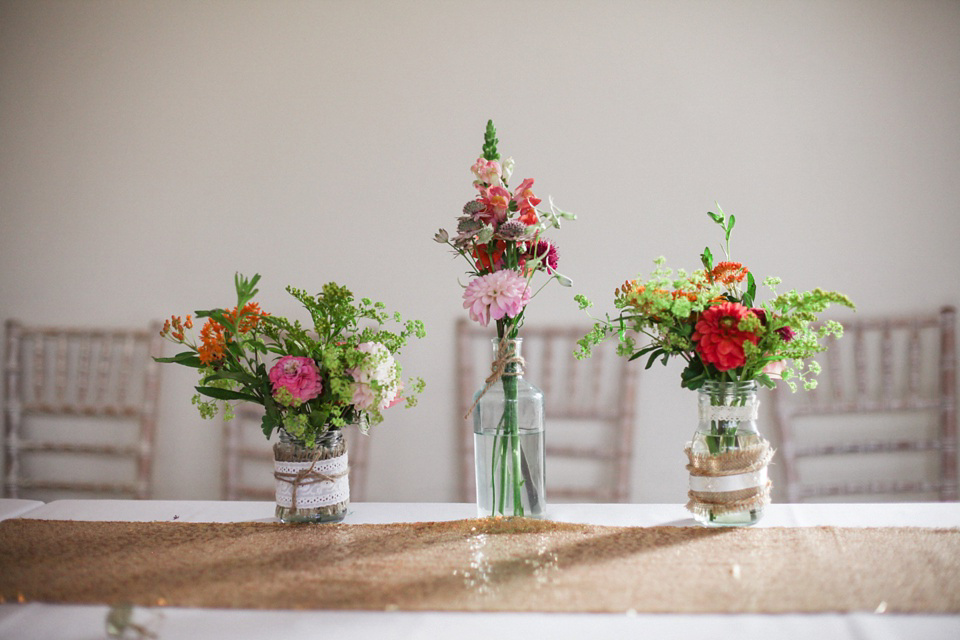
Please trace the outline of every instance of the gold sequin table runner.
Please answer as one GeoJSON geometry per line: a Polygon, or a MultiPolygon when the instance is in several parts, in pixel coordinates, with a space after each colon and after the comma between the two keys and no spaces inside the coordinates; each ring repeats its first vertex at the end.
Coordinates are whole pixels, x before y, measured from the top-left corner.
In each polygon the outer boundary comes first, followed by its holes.
{"type": "Polygon", "coordinates": [[[607,527],[510,518],[379,525],[286,525],[263,523],[92,522],[15,519],[0,522],[0,597],[5,602],[28,601],[220,608],[480,611],[748,613],[885,611],[890,612],[960,613],[960,530],[916,528],[767,528],[715,530],[691,527],[607,527]]]}

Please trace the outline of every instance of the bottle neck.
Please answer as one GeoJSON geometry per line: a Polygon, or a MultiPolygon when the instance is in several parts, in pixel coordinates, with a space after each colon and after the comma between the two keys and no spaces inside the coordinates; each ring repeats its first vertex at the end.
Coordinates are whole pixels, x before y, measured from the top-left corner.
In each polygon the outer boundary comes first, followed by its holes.
{"type": "Polygon", "coordinates": [[[505,373],[518,378],[522,378],[524,373],[524,362],[521,354],[522,342],[521,338],[514,339],[505,339],[502,341],[498,339],[491,339],[491,344],[493,352],[493,360],[496,366],[502,360],[505,373]]]}

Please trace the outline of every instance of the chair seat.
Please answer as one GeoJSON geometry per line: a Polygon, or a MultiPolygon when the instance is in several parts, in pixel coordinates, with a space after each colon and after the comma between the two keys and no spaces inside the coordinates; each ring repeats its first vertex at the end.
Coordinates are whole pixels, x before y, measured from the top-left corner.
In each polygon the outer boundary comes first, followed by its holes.
{"type": "Polygon", "coordinates": [[[929,493],[945,501],[958,500],[957,437],[956,316],[954,307],[944,307],[937,313],[921,316],[873,318],[844,322],[844,338],[839,341],[833,339],[827,344],[824,371],[816,390],[792,394],[779,387],[773,395],[775,423],[779,440],[779,459],[785,476],[788,501],[841,496],[868,496],[929,493]],[[849,477],[867,474],[867,468],[883,455],[901,458],[894,469],[894,458],[882,458],[880,477],[849,477]],[[929,467],[936,467],[936,477],[892,477],[895,471],[922,474],[929,467]],[[818,465],[813,461],[844,456],[842,469],[818,465]],[[823,477],[842,473],[846,478],[823,477]]]}

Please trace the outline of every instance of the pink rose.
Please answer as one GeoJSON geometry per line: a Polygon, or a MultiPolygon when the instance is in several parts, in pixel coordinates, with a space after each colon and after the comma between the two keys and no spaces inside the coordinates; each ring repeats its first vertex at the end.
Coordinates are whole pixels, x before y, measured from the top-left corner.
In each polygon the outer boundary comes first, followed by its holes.
{"type": "Polygon", "coordinates": [[[293,399],[303,403],[317,397],[322,391],[323,387],[319,371],[312,359],[306,357],[284,356],[274,364],[269,373],[274,395],[283,389],[287,390],[293,399]]]}

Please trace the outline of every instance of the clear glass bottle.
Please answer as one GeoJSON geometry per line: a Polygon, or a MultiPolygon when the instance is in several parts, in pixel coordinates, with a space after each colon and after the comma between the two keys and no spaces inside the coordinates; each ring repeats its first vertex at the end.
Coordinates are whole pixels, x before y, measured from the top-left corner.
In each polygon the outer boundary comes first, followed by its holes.
{"type": "Polygon", "coordinates": [[[315,446],[309,447],[281,428],[278,442],[274,446],[276,489],[276,507],[275,516],[283,523],[321,523],[342,521],[346,515],[349,499],[347,444],[340,429],[329,429],[317,439],[315,446]]]}
{"type": "Polygon", "coordinates": [[[758,523],[769,500],[770,485],[767,475],[767,464],[772,454],[768,441],[757,431],[758,402],[755,381],[741,382],[707,381],[698,391],[699,424],[687,451],[690,462],[690,500],[688,506],[697,521],[708,526],[746,526],[758,523]]]}
{"type": "MultiPolygon", "coordinates": [[[[513,516],[542,517],[546,509],[545,481],[544,404],[542,391],[524,379],[522,367],[516,363],[506,364],[504,375],[484,391],[480,389],[474,397],[476,404],[473,411],[475,442],[475,463],[478,512],[480,516],[513,516]]],[[[508,342],[516,356],[520,356],[522,339],[508,342]]],[[[499,340],[493,339],[494,360],[498,357],[499,340]]]]}

